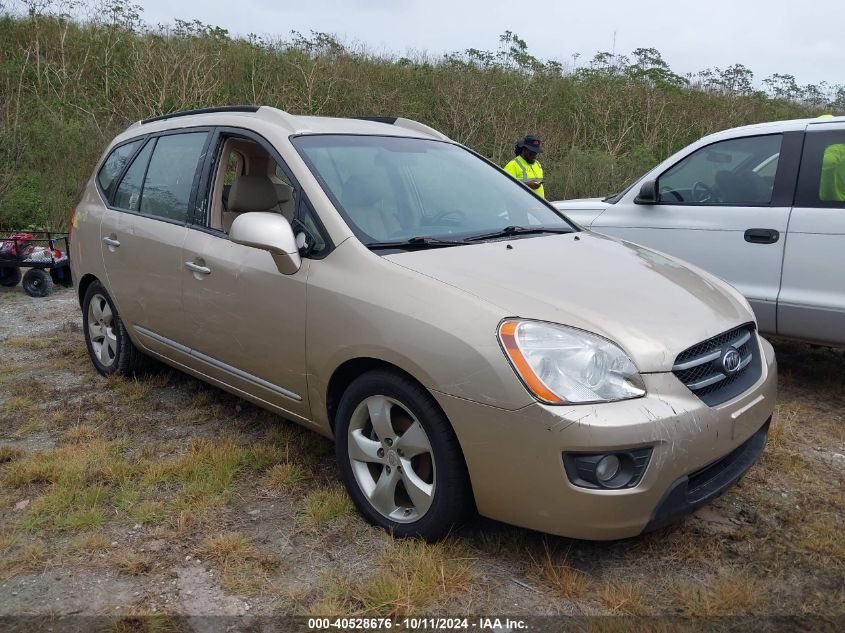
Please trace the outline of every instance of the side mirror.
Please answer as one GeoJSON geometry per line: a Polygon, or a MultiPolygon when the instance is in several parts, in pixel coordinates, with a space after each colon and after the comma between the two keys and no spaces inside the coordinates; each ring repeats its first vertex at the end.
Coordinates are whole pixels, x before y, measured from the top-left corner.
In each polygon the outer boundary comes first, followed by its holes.
{"type": "Polygon", "coordinates": [[[659,202],[659,196],[657,188],[657,184],[655,180],[647,180],[641,184],[640,191],[634,200],[634,204],[649,205],[655,204],[659,202]]]}
{"type": "Polygon", "coordinates": [[[237,216],[230,227],[229,237],[232,242],[268,251],[272,256],[280,273],[288,275],[296,273],[302,265],[298,247],[290,224],[285,217],[277,213],[265,212],[246,212],[237,216]]]}

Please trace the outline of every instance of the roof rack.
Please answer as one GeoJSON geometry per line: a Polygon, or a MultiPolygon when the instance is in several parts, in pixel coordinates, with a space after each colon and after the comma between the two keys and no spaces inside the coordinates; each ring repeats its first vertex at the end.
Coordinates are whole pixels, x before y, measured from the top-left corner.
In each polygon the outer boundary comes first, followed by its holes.
{"type": "Polygon", "coordinates": [[[409,119],[401,117],[377,116],[360,116],[352,118],[363,120],[393,125],[413,131],[422,133],[433,136],[441,140],[450,140],[447,136],[438,130],[422,123],[409,119]]]}
{"type": "Polygon", "coordinates": [[[380,116],[357,116],[356,119],[369,121],[387,124],[392,125],[396,123],[398,117],[380,116]]]}
{"type": "Polygon", "coordinates": [[[177,112],[170,113],[145,119],[139,123],[145,124],[177,117],[201,114],[228,112],[248,112],[253,113],[258,111],[261,106],[251,105],[234,105],[230,106],[224,106],[204,108],[177,112]]]}

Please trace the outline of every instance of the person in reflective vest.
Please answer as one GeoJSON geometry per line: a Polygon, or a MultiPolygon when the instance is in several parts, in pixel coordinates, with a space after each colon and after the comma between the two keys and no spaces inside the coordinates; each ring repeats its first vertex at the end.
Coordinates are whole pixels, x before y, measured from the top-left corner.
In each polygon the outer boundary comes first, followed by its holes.
{"type": "Polygon", "coordinates": [[[543,175],[542,167],[537,158],[543,151],[541,138],[533,135],[529,135],[517,142],[515,149],[515,157],[504,166],[504,170],[516,179],[522,182],[544,198],[543,175]]]}

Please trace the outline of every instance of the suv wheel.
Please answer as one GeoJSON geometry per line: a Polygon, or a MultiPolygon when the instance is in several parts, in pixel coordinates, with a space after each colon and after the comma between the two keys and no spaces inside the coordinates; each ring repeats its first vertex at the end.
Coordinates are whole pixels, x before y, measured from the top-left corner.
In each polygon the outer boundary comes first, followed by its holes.
{"type": "Polygon", "coordinates": [[[27,295],[39,298],[49,296],[53,289],[53,281],[48,272],[44,270],[34,268],[29,270],[23,275],[22,286],[27,295]]]}
{"type": "Polygon", "coordinates": [[[98,372],[103,375],[119,374],[124,375],[131,375],[141,368],[144,356],[134,345],[127,333],[124,325],[109,295],[100,282],[94,281],[87,289],[83,302],[83,328],[89,356],[98,372]]]}
{"type": "Polygon", "coordinates": [[[414,381],[396,373],[379,370],[362,375],[351,384],[341,399],[335,428],[337,460],[342,479],[355,504],[366,519],[400,537],[420,537],[430,540],[441,538],[466,517],[473,504],[466,468],[458,442],[447,419],[429,393],[414,381]]]}

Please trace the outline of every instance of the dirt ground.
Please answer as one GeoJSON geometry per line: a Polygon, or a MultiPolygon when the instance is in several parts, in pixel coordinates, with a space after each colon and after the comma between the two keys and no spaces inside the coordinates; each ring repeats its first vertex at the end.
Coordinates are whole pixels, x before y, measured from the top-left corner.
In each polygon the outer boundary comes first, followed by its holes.
{"type": "Polygon", "coordinates": [[[616,543],[590,543],[552,537],[479,519],[438,545],[394,541],[358,518],[337,479],[331,442],[278,417],[161,365],[137,380],[103,379],[94,371],[86,355],[75,292],[60,288],[48,299],[30,299],[17,288],[0,292],[0,616],[77,614],[126,617],[159,614],[159,625],[172,616],[187,616],[188,630],[209,630],[204,615],[371,615],[436,614],[750,616],[842,616],[845,602],[845,423],[844,352],[776,341],[780,370],[780,402],[766,453],[739,485],[692,517],[656,533],[616,543]]]}

